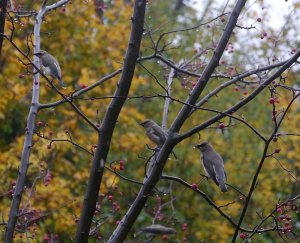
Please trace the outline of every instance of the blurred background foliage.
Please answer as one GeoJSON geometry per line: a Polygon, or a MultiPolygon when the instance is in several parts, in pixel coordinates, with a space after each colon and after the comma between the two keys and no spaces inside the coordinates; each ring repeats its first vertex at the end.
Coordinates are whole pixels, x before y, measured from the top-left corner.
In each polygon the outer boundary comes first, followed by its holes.
{"type": "MultiPolygon", "coordinates": [[[[20,226],[15,236],[16,242],[26,242],[26,236],[31,241],[41,242],[50,238],[69,243],[73,239],[92,160],[92,156],[87,151],[93,152],[98,135],[65,103],[59,106],[43,110],[39,113],[36,128],[41,137],[35,135],[21,211],[39,219],[32,221],[33,217],[22,218],[25,229],[20,226]],[[67,142],[54,142],[50,143],[51,139],[68,139],[84,147],[86,151],[67,142]]],[[[122,67],[130,31],[131,1],[109,1],[80,1],[75,1],[47,14],[42,25],[41,48],[55,56],[61,65],[63,77],[68,86],[64,93],[69,94],[93,83],[108,74],[122,67]]],[[[139,181],[143,180],[146,160],[152,153],[145,145],[153,146],[138,123],[149,117],[161,124],[164,102],[162,97],[146,97],[165,93],[157,81],[165,86],[170,68],[161,61],[154,59],[137,66],[132,85],[130,96],[121,112],[113,138],[107,164],[124,176],[139,181]]],[[[175,228],[177,233],[166,238],[158,236],[154,241],[226,242],[230,240],[234,230],[228,222],[200,196],[174,182],[161,180],[131,232],[127,242],[140,242],[147,237],[139,232],[140,228],[151,224],[159,205],[165,205],[156,216],[156,223],[175,228]],[[182,230],[183,223],[188,225],[187,230],[182,230]]],[[[20,161],[27,115],[31,100],[32,73],[18,59],[24,60],[9,43],[5,40],[0,63],[0,128],[1,132],[0,141],[0,211],[3,219],[7,220],[14,185],[20,161]]],[[[200,155],[192,146],[203,140],[209,141],[224,158],[229,182],[246,194],[263,152],[263,143],[246,125],[224,117],[225,129],[219,129],[217,124],[182,142],[175,149],[177,159],[171,156],[163,173],[177,176],[191,183],[198,183],[201,179],[200,173],[204,173],[200,161],[200,155]]],[[[276,35],[275,30],[257,20],[258,11],[247,8],[239,25],[247,26],[249,21],[257,27],[249,30],[237,28],[217,70],[217,74],[235,75],[264,64],[273,63],[288,57],[292,49],[297,48],[295,40],[276,35]],[[260,38],[263,30],[269,38],[260,38]]],[[[269,213],[275,208],[278,201],[282,201],[299,193],[299,181],[292,178],[288,171],[299,177],[300,161],[298,137],[286,136],[271,144],[270,153],[278,147],[282,150],[277,156],[280,162],[270,158],[266,161],[259,177],[259,181],[242,227],[253,228],[260,221],[260,217],[269,213]]],[[[216,18],[222,11],[224,6],[213,1],[203,1],[204,13],[198,16],[191,1],[187,1],[189,6],[183,5],[178,1],[148,1],[145,32],[141,50],[142,57],[153,54],[152,41],[157,41],[159,35],[167,31],[192,27],[216,18]]],[[[162,38],[160,47],[169,43],[163,54],[177,64],[190,60],[202,51],[207,50],[205,54],[193,59],[187,67],[189,71],[201,73],[208,61],[227,21],[228,14],[214,21],[191,30],[173,33],[162,38]]],[[[122,179],[107,169],[99,196],[98,211],[94,214],[99,227],[93,226],[95,234],[91,241],[107,239],[136,196],[139,186],[122,179]]],[[[111,98],[99,98],[112,96],[120,76],[116,76],[75,100],[76,105],[96,124],[100,124],[111,98]]],[[[272,107],[269,103],[270,93],[267,89],[248,105],[236,113],[267,137],[275,127],[272,118],[272,107]]],[[[218,206],[227,205],[221,208],[237,222],[244,202],[243,197],[233,190],[223,195],[213,182],[204,180],[199,186],[218,206]]],[[[256,84],[249,86],[240,83],[227,88],[209,100],[203,107],[219,110],[224,110],[251,93],[256,84]]],[[[15,18],[14,42],[32,58],[32,45],[34,18],[15,18]]],[[[172,96],[179,100],[185,100],[197,79],[176,73],[172,86],[172,96]]],[[[299,99],[293,106],[279,132],[292,133],[299,131],[299,99]]],[[[199,110],[189,118],[182,129],[184,131],[208,119],[215,113],[199,110]]],[[[40,103],[55,102],[61,98],[42,79],[40,103]]],[[[286,108],[292,93],[278,88],[277,95],[280,103],[276,105],[278,110],[286,108]]],[[[282,242],[277,232],[255,235],[255,242],[282,242]]],[[[42,1],[31,1],[23,0],[17,8],[39,10],[42,1]]],[[[286,72],[286,84],[296,87],[299,83],[299,74],[286,72]]],[[[180,103],[172,102],[169,110],[168,127],[181,107],[180,103]]],[[[212,78],[202,97],[224,82],[224,79],[212,78]]],[[[294,225],[299,218],[296,212],[290,212],[294,225]]],[[[266,228],[274,226],[270,220],[262,226],[266,228]]],[[[11,23],[6,22],[6,33],[10,32],[11,23]]],[[[263,0],[255,3],[260,9],[263,5],[263,0]]],[[[292,19],[286,28],[294,28],[292,19]]],[[[253,76],[246,81],[253,81],[257,78],[253,76]]]]}

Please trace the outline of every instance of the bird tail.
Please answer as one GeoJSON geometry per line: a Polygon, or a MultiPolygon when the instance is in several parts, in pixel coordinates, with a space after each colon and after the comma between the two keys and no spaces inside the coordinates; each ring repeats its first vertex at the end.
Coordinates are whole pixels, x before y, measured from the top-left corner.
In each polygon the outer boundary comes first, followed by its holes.
{"type": "Polygon", "coordinates": [[[66,89],[66,85],[63,81],[63,80],[60,79],[59,81],[60,85],[63,89],[66,89]]]}
{"type": "Polygon", "coordinates": [[[227,192],[228,190],[226,185],[225,182],[221,182],[219,185],[220,187],[222,192],[227,192]]]}

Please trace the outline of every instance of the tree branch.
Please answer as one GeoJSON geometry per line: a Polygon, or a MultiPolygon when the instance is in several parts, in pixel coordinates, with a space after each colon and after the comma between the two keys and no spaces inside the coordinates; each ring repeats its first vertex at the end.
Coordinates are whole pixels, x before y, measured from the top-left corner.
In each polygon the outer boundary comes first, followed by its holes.
{"type": "MultiPolygon", "coordinates": [[[[184,105],[171,127],[170,131],[164,144],[158,153],[155,163],[148,177],[144,178],[144,184],[141,188],[135,200],[123,218],[110,238],[108,242],[113,243],[123,242],[144,206],[148,198],[159,179],[160,179],[162,171],[169,156],[174,147],[179,140],[176,140],[176,134],[183,124],[192,108],[190,105],[184,105]]],[[[217,66],[220,58],[229,40],[229,38],[236,24],[239,15],[246,1],[247,0],[239,0],[236,5],[229,19],[228,23],[211,60],[205,69],[198,83],[190,96],[187,100],[186,104],[194,105],[197,99],[205,87],[214,70],[217,66]]]]}
{"type": "MultiPolygon", "coordinates": [[[[108,154],[112,136],[118,117],[126,99],[117,98],[112,100],[107,110],[101,125],[96,152],[94,157],[87,188],[85,195],[80,217],[77,229],[75,242],[80,243],[87,242],[95,208],[98,196],[98,193],[102,179],[106,159],[108,154]]],[[[136,0],[134,4],[134,11],[132,19],[132,25],[131,34],[125,59],[122,75],[117,85],[116,91],[114,95],[127,97],[131,84],[139,52],[143,32],[144,18],[145,14],[146,0],[136,0]]]]}

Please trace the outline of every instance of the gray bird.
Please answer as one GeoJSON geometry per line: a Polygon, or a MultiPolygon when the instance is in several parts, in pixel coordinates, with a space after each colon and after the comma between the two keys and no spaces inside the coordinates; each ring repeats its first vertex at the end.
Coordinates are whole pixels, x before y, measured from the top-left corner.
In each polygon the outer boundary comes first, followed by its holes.
{"type": "Polygon", "coordinates": [[[153,234],[175,234],[176,232],[176,230],[172,228],[168,227],[158,224],[154,224],[140,229],[142,232],[153,234]]]}
{"type": "Polygon", "coordinates": [[[55,57],[54,57],[46,51],[40,50],[40,51],[34,54],[35,55],[40,58],[42,69],[45,75],[49,75],[50,76],[54,79],[57,79],[62,87],[65,88],[66,86],[64,82],[62,80],[60,65],[59,64],[55,57]]]}
{"type": "Polygon", "coordinates": [[[143,126],[146,131],[146,133],[150,140],[155,143],[158,147],[161,147],[164,143],[166,139],[166,132],[157,124],[152,120],[148,119],[143,122],[139,124],[142,126],[143,126]]]}
{"type": "Polygon", "coordinates": [[[227,191],[226,180],[226,173],[224,165],[224,162],[222,158],[213,148],[208,142],[204,142],[195,146],[197,148],[201,151],[202,155],[201,160],[202,158],[202,163],[205,171],[210,178],[212,178],[215,183],[219,186],[220,186],[222,192],[226,192],[227,191]]]}

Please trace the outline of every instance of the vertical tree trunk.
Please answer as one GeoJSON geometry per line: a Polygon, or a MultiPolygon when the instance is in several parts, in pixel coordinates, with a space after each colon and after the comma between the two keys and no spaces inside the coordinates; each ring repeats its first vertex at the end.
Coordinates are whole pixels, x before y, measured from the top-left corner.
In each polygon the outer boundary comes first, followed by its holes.
{"type": "MultiPolygon", "coordinates": [[[[81,212],[80,218],[77,229],[75,242],[80,243],[84,243],[88,241],[89,233],[98,197],[98,194],[101,183],[104,170],[104,167],[109,150],[112,136],[118,117],[127,98],[115,98],[110,103],[104,116],[99,133],[97,148],[94,157],[87,188],[84,198],[83,206],[81,212]]],[[[144,29],[144,21],[146,5],[146,0],[135,0],[133,17],[131,18],[132,24],[131,33],[125,58],[122,75],[118,83],[114,96],[117,97],[127,97],[131,86],[137,59],[139,55],[140,46],[144,29]]]]}
{"type": "MultiPolygon", "coordinates": [[[[5,21],[6,11],[7,4],[7,0],[0,0],[0,33],[4,34],[5,21]]],[[[0,58],[1,56],[2,47],[4,38],[1,34],[0,37],[0,58]]]]}

